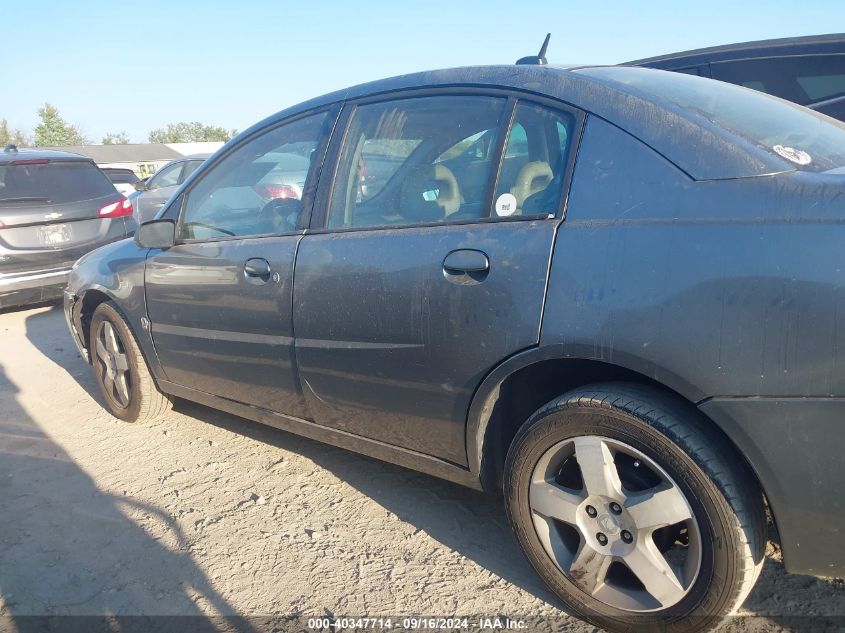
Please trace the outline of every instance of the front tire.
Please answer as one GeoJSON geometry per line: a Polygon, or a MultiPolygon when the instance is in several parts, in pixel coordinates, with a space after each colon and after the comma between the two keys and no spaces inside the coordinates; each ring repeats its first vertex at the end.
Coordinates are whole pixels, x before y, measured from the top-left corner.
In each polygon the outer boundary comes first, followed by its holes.
{"type": "Polygon", "coordinates": [[[568,612],[610,631],[631,632],[660,630],[674,633],[712,630],[745,600],[762,568],[765,544],[765,526],[761,494],[747,465],[693,406],[675,396],[647,386],[610,383],[578,388],[543,406],[521,427],[510,448],[505,467],[504,493],[508,515],[521,547],[542,579],[563,601],[568,612]]]}
{"type": "Polygon", "coordinates": [[[111,302],[104,302],[95,309],[91,321],[89,341],[90,350],[96,381],[109,411],[116,417],[127,422],[144,421],[154,419],[165,413],[171,405],[169,398],[158,390],[135,339],[121,314],[111,302]]]}

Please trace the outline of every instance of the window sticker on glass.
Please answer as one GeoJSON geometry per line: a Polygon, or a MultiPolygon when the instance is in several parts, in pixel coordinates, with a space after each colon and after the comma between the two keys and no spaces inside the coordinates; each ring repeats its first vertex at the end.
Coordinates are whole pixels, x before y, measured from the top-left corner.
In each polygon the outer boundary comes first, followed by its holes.
{"type": "Polygon", "coordinates": [[[800,165],[809,165],[812,161],[812,157],[807,152],[778,144],[773,146],[773,151],[782,157],[790,161],[800,165]]]}
{"type": "Polygon", "coordinates": [[[505,217],[513,215],[517,210],[517,199],[512,193],[502,193],[497,199],[495,205],[495,211],[498,216],[505,217]]]}

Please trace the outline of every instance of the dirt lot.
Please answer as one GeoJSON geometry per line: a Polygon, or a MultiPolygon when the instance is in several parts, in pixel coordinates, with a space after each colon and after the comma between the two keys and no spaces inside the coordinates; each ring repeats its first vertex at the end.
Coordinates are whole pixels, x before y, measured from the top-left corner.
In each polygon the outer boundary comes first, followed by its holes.
{"type": "MultiPolygon", "coordinates": [[[[132,425],[115,420],[101,407],[89,366],[77,355],[58,307],[0,313],[0,615],[89,614],[276,614],[384,616],[473,614],[521,616],[555,614],[558,606],[523,559],[496,498],[185,402],[155,425],[132,425]]],[[[783,615],[845,615],[845,587],[841,582],[785,575],[773,546],[762,577],[745,610],[769,618],[737,621],[729,628],[777,630],[784,625],[783,615]]],[[[567,631],[595,631],[571,618],[557,622],[567,631]]]]}

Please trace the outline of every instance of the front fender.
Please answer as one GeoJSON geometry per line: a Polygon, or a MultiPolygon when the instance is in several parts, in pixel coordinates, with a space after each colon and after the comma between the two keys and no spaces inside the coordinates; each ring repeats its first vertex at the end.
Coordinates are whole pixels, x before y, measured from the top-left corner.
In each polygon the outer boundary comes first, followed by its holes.
{"type": "Polygon", "coordinates": [[[91,315],[98,304],[104,301],[111,301],[125,317],[129,328],[133,333],[152,373],[157,380],[165,378],[156,354],[146,320],[146,307],[144,285],[145,264],[148,250],[139,246],[132,238],[104,246],[80,258],[73,267],[65,293],[65,312],[69,327],[82,355],[90,362],[88,331],[91,315]]]}

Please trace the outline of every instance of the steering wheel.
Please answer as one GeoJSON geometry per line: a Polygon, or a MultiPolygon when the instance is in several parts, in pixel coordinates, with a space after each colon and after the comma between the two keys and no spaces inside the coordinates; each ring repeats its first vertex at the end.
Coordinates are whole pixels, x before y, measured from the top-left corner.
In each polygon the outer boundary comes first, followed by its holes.
{"type": "Polygon", "coordinates": [[[276,198],[267,202],[261,210],[258,215],[259,222],[264,226],[268,227],[272,233],[283,233],[295,231],[297,229],[297,225],[302,206],[301,200],[293,198],[276,198]]]}

